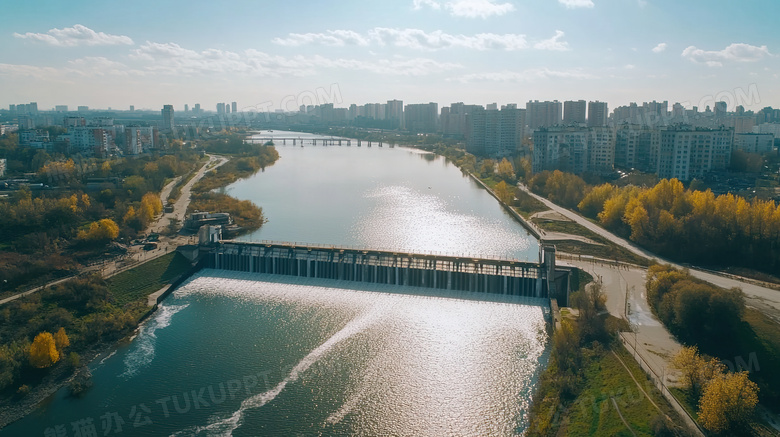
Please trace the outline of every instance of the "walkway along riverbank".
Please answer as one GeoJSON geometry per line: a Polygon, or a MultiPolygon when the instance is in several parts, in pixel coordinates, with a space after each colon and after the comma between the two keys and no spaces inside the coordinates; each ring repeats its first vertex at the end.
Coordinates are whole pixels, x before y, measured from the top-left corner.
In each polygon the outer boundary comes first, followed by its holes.
{"type": "Polygon", "coordinates": [[[491,196],[495,198],[504,209],[508,212],[532,235],[542,244],[544,239],[540,229],[539,229],[521,215],[510,206],[500,199],[490,187],[477,177],[470,172],[467,172],[470,177],[487,191],[491,196]]]}

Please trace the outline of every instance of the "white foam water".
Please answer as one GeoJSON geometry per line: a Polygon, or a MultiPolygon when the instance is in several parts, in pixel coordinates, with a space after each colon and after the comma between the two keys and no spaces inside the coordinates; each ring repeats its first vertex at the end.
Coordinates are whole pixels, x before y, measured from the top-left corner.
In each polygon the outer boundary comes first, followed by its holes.
{"type": "Polygon", "coordinates": [[[128,379],[133,377],[143,368],[150,364],[154,358],[156,346],[156,331],[164,328],[170,325],[172,316],[187,307],[188,304],[180,305],[160,306],[156,314],[146,323],[141,326],[137,338],[133,341],[134,349],[127,354],[124,360],[125,366],[125,371],[119,376],[128,379]]]}
{"type": "Polygon", "coordinates": [[[238,410],[228,417],[213,422],[205,426],[186,429],[173,434],[172,436],[194,435],[223,436],[232,436],[232,432],[240,426],[244,414],[247,410],[259,408],[276,398],[288,384],[297,381],[302,373],[314,364],[335,346],[341,342],[350,338],[368,328],[378,320],[378,311],[370,310],[347,323],[344,327],[312,351],[296,364],[285,378],[273,388],[263,393],[248,398],[244,400],[238,410]]]}

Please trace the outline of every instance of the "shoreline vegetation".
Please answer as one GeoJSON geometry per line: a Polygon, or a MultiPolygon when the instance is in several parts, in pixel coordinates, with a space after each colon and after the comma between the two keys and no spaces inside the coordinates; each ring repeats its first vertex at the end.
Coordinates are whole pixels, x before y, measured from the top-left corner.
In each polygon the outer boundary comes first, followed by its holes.
{"type": "Polygon", "coordinates": [[[561,322],[552,335],[549,364],[540,377],[529,412],[530,421],[526,435],[530,437],[564,435],[653,435],[686,436],[688,431],[681,427],[676,413],[655,387],[617,338],[618,332],[628,330],[627,322],[606,314],[605,299],[600,282],[589,282],[593,279],[586,274],[578,291],[570,297],[571,308],[561,308],[561,322]]]}
{"type": "MultiPolygon", "coordinates": [[[[179,253],[174,252],[149,261],[105,280],[98,274],[85,274],[0,306],[0,429],[34,411],[40,403],[64,387],[70,385],[70,396],[78,396],[90,384],[88,366],[93,360],[127,340],[156,309],[147,305],[148,296],[173,281],[191,268],[191,263],[179,253]],[[38,337],[58,339],[61,330],[66,342],[38,347],[38,337]],[[47,351],[40,358],[35,351],[47,351]]],[[[209,172],[194,186],[189,211],[196,209],[211,211],[229,212],[243,233],[255,230],[264,223],[262,209],[250,201],[242,201],[214,190],[251,175],[273,164],[280,157],[272,145],[252,145],[244,142],[242,134],[223,132],[212,139],[201,142],[197,147],[229,157],[230,161],[214,171],[209,172]]],[[[130,205],[133,214],[128,220],[128,209],[119,210],[117,222],[122,226],[95,226],[79,231],[79,243],[89,249],[106,247],[123,234],[134,238],[133,225],[143,230],[160,212],[162,206],[157,195],[167,179],[163,177],[147,182],[143,176],[129,176],[124,181],[131,198],[144,198],[137,210],[130,205]]],[[[161,158],[142,158],[134,162],[120,161],[125,166],[131,165],[147,177],[152,177],[161,164],[171,164],[167,155],[161,158]]],[[[195,153],[190,153],[192,164],[169,174],[167,180],[178,175],[182,178],[176,186],[182,186],[193,176],[199,162],[195,153]]],[[[77,213],[102,200],[85,194],[65,205],[63,201],[57,203],[77,213]]],[[[29,191],[24,195],[35,206],[44,204],[32,198],[29,191]]],[[[104,165],[105,177],[111,177],[111,164],[104,165]]],[[[108,189],[100,193],[103,198],[113,193],[108,189]]],[[[81,183],[74,175],[74,184],[81,183]]]]}

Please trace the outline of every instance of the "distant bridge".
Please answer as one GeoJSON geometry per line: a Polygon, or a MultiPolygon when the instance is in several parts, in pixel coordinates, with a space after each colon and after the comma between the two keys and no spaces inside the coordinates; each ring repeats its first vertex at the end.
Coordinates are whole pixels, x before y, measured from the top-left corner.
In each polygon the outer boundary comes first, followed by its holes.
{"type": "Polygon", "coordinates": [[[351,146],[354,141],[359,148],[365,143],[369,148],[376,144],[380,148],[384,144],[388,144],[392,148],[395,144],[391,142],[371,140],[357,140],[334,137],[309,137],[305,138],[299,137],[255,137],[245,140],[250,143],[259,143],[264,144],[270,142],[276,145],[287,145],[289,141],[293,146],[301,144],[302,148],[305,144],[313,145],[332,146],[343,146],[341,145],[351,146]]]}
{"type": "Polygon", "coordinates": [[[555,248],[551,246],[542,246],[538,263],[506,259],[407,253],[400,251],[386,251],[329,246],[271,242],[244,242],[232,240],[221,240],[208,255],[207,265],[211,268],[238,271],[387,284],[543,298],[560,297],[563,303],[567,300],[570,286],[571,268],[555,266],[555,248]]]}

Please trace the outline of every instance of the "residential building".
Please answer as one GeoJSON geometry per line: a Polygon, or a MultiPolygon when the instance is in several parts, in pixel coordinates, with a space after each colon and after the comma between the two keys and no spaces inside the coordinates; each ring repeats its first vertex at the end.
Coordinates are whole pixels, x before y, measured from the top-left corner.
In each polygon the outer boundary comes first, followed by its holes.
{"type": "Polygon", "coordinates": [[[586,123],[586,115],[587,117],[586,108],[587,104],[585,100],[580,100],[576,101],[565,101],[563,105],[563,124],[582,123],[586,123]]]}
{"type": "Polygon", "coordinates": [[[588,170],[597,173],[608,174],[614,171],[615,150],[615,137],[612,129],[607,127],[593,127],[588,129],[588,150],[589,166],[588,170]]]}
{"type": "Polygon", "coordinates": [[[725,128],[710,129],[704,128],[697,128],[687,125],[676,125],[661,130],[661,135],[658,160],[658,176],[662,178],[676,178],[683,181],[687,181],[702,177],[705,173],[715,170],[724,170],[729,167],[732,149],[733,130],[725,128]]]}
{"type": "Polygon", "coordinates": [[[608,106],[606,102],[590,101],[588,104],[588,116],[587,121],[588,127],[602,127],[607,126],[608,118],[608,106]]]}
{"type": "Polygon", "coordinates": [[[226,112],[226,110],[225,103],[217,103],[216,107],[217,113],[218,115],[225,114],[226,112]]]}
{"type": "Polygon", "coordinates": [[[514,105],[508,105],[498,110],[487,110],[480,107],[471,109],[466,117],[469,125],[468,134],[467,149],[470,153],[497,158],[512,156],[519,150],[522,144],[525,122],[525,109],[519,109],[514,105]]]}
{"type": "Polygon", "coordinates": [[[556,126],[552,127],[541,127],[533,132],[533,142],[534,146],[532,164],[534,173],[546,170],[557,170],[567,171],[578,174],[585,172],[589,169],[588,148],[589,133],[588,128],[568,126],[556,126]]]}
{"type": "Polygon", "coordinates": [[[55,107],[55,111],[58,112],[68,112],[68,105],[56,105],[55,107]]]}
{"type": "Polygon", "coordinates": [[[406,130],[416,133],[434,133],[437,131],[438,113],[438,104],[433,102],[425,104],[409,104],[404,107],[404,125],[406,130]]]}
{"type": "Polygon", "coordinates": [[[468,115],[475,111],[485,109],[480,105],[466,105],[462,102],[453,103],[448,107],[442,108],[439,124],[440,124],[440,130],[444,136],[452,138],[468,138],[470,129],[469,121],[467,119],[468,115]]]}
{"type": "Polygon", "coordinates": [[[63,124],[63,126],[67,128],[72,127],[82,126],[86,126],[86,119],[83,117],[71,116],[67,116],[69,117],[64,117],[63,124]]]}
{"type": "Polygon", "coordinates": [[[71,153],[87,156],[92,156],[94,155],[103,156],[107,155],[113,143],[113,128],[110,133],[109,130],[104,128],[89,126],[83,127],[77,127],[69,128],[67,136],[70,146],[71,153]]]}
{"type": "Polygon", "coordinates": [[[162,122],[161,129],[167,131],[173,131],[175,123],[174,116],[174,110],[173,105],[164,105],[162,111],[162,122]]]}
{"type": "Polygon", "coordinates": [[[534,130],[543,127],[550,127],[560,124],[562,120],[562,105],[558,100],[540,102],[537,100],[527,102],[526,107],[526,121],[529,129],[534,130]]]}
{"type": "Polygon", "coordinates": [[[623,124],[615,127],[615,155],[614,166],[624,169],[635,169],[646,172],[653,173],[657,172],[657,162],[658,152],[660,145],[660,129],[636,124],[623,124]]]}
{"type": "Polygon", "coordinates": [[[237,107],[237,101],[236,103],[235,101],[231,103],[231,107],[232,113],[236,113],[238,112],[237,107]]]}
{"type": "Polygon", "coordinates": [[[393,121],[394,127],[399,128],[403,128],[402,124],[404,120],[403,111],[403,100],[388,100],[385,107],[385,115],[386,119],[393,121]]]}
{"type": "Polygon", "coordinates": [[[28,115],[18,115],[17,118],[18,130],[20,131],[30,129],[35,129],[35,120],[32,116],[28,115]]]}
{"type": "Polygon", "coordinates": [[[753,131],[755,133],[769,133],[773,134],[776,138],[780,138],[780,123],[765,123],[757,126],[754,126],[753,131]]]}
{"type": "Polygon", "coordinates": [[[735,133],[734,140],[734,148],[748,153],[765,154],[770,153],[774,151],[774,146],[775,136],[771,133],[735,133]]]}

